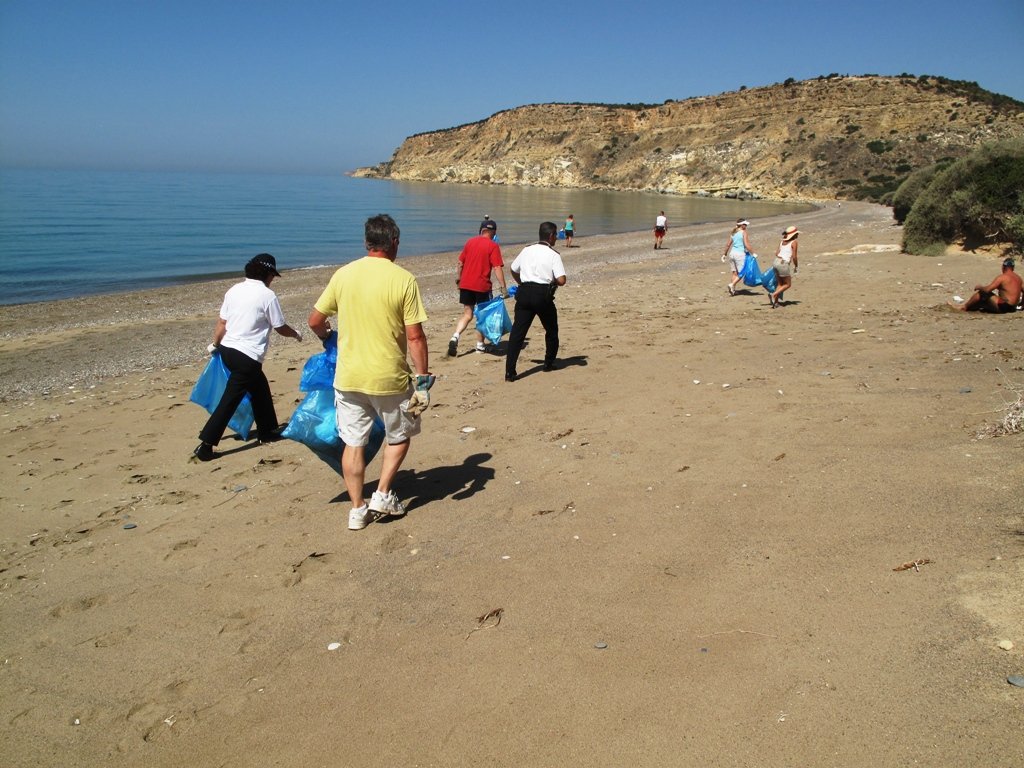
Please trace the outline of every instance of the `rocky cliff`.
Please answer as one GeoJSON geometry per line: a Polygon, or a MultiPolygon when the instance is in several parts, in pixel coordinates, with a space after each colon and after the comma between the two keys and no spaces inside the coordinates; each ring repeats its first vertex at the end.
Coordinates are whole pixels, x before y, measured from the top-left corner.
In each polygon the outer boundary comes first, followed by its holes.
{"type": "Polygon", "coordinates": [[[925,76],[831,76],[653,105],[543,104],[505,110],[479,122],[408,137],[387,162],[355,171],[353,175],[424,181],[528,185],[778,198],[839,198],[878,199],[915,169],[944,158],[962,156],[983,142],[1024,135],[1024,103],[980,89],[976,84],[925,76]]]}

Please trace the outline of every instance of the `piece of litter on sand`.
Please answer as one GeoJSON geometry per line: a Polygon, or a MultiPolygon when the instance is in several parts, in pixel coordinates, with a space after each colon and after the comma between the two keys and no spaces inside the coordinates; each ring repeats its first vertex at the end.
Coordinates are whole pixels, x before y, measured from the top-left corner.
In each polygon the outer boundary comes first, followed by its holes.
{"type": "Polygon", "coordinates": [[[932,282],[931,287],[943,287],[943,284],[941,283],[933,283],[932,282]]]}
{"type": "Polygon", "coordinates": [[[698,379],[694,379],[693,382],[695,385],[700,384],[700,380],[698,379]]]}
{"type": "Polygon", "coordinates": [[[327,651],[333,651],[337,650],[341,647],[341,643],[337,642],[332,642],[327,645],[327,651]]]}
{"type": "Polygon", "coordinates": [[[856,329],[850,332],[853,334],[855,334],[866,333],[865,329],[856,329]]]}
{"type": "Polygon", "coordinates": [[[474,432],[477,428],[470,426],[466,426],[461,429],[461,432],[466,433],[470,433],[474,432]]]}
{"type": "Polygon", "coordinates": [[[124,525],[122,529],[129,530],[133,529],[137,527],[137,525],[138,524],[129,522],[124,525]]]}
{"type": "Polygon", "coordinates": [[[606,642],[602,641],[599,641],[594,644],[594,648],[597,649],[605,649],[609,646],[606,642]]]}
{"type": "Polygon", "coordinates": [[[972,389],[969,387],[961,387],[959,391],[960,394],[964,394],[971,393],[972,389]]]}
{"type": "Polygon", "coordinates": [[[958,303],[963,303],[964,299],[960,296],[958,295],[954,295],[952,300],[958,303]]]}
{"type": "Polygon", "coordinates": [[[1024,675],[1014,675],[1007,677],[1007,682],[1012,685],[1024,688],[1024,675]]]}

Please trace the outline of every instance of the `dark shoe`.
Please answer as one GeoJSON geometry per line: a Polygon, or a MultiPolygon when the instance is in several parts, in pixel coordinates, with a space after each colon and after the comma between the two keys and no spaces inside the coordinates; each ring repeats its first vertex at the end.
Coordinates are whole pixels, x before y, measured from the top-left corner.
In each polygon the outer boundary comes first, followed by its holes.
{"type": "Polygon", "coordinates": [[[504,380],[507,382],[515,382],[517,379],[517,373],[506,373],[504,380]]]}
{"type": "Polygon", "coordinates": [[[193,453],[194,457],[200,461],[205,462],[213,460],[217,455],[214,451],[212,445],[202,442],[194,449],[193,453]]]}
{"type": "Polygon", "coordinates": [[[552,361],[553,362],[545,362],[542,370],[545,372],[550,372],[557,369],[556,362],[552,361]]]}
{"type": "Polygon", "coordinates": [[[259,436],[258,441],[259,444],[264,444],[276,442],[285,439],[281,433],[285,427],[279,427],[267,435],[259,436]]]}
{"type": "Polygon", "coordinates": [[[448,344],[448,356],[452,357],[456,357],[457,353],[458,341],[454,339],[451,339],[448,344]]]}

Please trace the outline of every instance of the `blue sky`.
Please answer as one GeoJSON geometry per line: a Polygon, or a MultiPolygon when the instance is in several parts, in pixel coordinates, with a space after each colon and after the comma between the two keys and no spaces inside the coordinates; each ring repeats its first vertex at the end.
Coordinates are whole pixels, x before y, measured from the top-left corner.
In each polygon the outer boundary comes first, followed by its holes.
{"type": "Polygon", "coordinates": [[[830,74],[931,74],[978,82],[983,88],[1024,100],[1024,0],[803,2],[660,3],[632,4],[616,0],[551,3],[523,0],[502,3],[291,0],[203,0],[0,0],[0,166],[336,173],[386,160],[407,135],[471,122],[516,105],[553,102],[654,103],[830,74]]]}

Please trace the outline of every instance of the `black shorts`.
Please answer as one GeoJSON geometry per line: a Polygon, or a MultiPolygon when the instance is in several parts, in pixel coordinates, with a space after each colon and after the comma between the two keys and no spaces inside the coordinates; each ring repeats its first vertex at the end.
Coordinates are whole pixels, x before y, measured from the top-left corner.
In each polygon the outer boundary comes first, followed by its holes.
{"type": "Polygon", "coordinates": [[[464,306],[472,306],[489,301],[493,298],[491,292],[482,292],[465,289],[460,289],[460,303],[464,306]]]}

